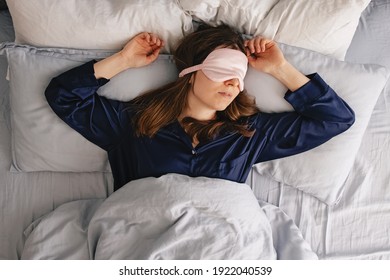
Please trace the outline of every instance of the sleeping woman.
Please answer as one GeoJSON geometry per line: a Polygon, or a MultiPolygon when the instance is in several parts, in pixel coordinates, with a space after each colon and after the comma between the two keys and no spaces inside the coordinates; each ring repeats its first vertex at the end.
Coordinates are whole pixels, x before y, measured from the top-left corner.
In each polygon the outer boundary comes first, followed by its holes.
{"type": "Polygon", "coordinates": [[[129,102],[122,102],[108,99],[97,94],[97,90],[113,77],[126,69],[145,66],[156,60],[164,43],[157,35],[145,32],[137,35],[128,42],[121,51],[100,61],[91,61],[68,71],[52,79],[45,92],[46,97],[51,107],[60,118],[90,141],[107,151],[114,179],[114,191],[132,180],[148,177],[158,177],[168,173],[177,173],[194,177],[201,176],[226,179],[241,183],[245,182],[253,164],[274,159],[290,156],[314,148],[348,129],[354,122],[354,112],[318,74],[304,75],[288,62],[275,42],[259,36],[246,41],[237,32],[226,26],[213,27],[202,27],[182,40],[173,54],[180,75],[176,81],[139,96],[129,102]],[[268,114],[259,111],[253,98],[244,90],[244,80],[248,64],[257,70],[270,74],[289,88],[284,97],[295,108],[294,112],[268,114]]]}

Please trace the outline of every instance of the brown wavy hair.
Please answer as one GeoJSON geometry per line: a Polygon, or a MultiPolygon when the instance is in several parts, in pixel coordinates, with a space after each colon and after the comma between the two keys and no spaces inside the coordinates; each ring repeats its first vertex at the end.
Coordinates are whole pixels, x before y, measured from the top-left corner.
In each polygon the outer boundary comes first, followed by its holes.
{"type": "MultiPolygon", "coordinates": [[[[173,82],[159,88],[145,93],[137,97],[130,102],[136,109],[136,113],[133,122],[137,136],[147,136],[152,137],[157,133],[159,129],[177,120],[187,103],[187,95],[191,87],[190,80],[192,75],[186,75],[173,82]]],[[[246,121],[247,117],[255,114],[260,111],[256,106],[254,98],[244,90],[239,93],[238,95],[226,109],[222,111],[218,111],[215,119],[207,121],[200,121],[186,116],[181,122],[182,126],[191,139],[197,138],[200,142],[213,139],[222,132],[237,132],[247,137],[253,136],[254,131],[248,130],[248,125],[246,121]]],[[[225,47],[237,49],[245,53],[245,48],[242,36],[231,28],[225,25],[217,27],[201,26],[197,30],[183,38],[176,49],[173,54],[175,62],[179,72],[188,67],[202,63],[209,53],[219,47],[225,47]]]]}

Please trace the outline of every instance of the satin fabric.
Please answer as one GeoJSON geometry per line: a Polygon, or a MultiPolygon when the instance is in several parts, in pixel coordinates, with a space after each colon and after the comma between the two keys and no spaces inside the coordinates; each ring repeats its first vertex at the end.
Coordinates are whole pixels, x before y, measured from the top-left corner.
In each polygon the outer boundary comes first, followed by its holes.
{"type": "Polygon", "coordinates": [[[108,99],[97,94],[97,89],[109,80],[94,78],[93,60],[53,78],[45,92],[49,104],[59,117],[89,140],[107,151],[114,179],[114,189],[116,190],[131,180],[147,177],[158,177],[168,173],[176,173],[196,177],[201,176],[226,179],[238,182],[245,182],[253,164],[300,153],[316,147],[349,128],[354,122],[354,112],[317,74],[309,75],[310,81],[295,92],[287,92],[285,98],[295,108],[295,112],[269,114],[261,113],[251,116],[246,120],[250,125],[250,129],[256,129],[255,135],[249,138],[236,133],[228,133],[220,135],[211,141],[198,144],[196,148],[192,147],[191,140],[177,121],[164,127],[152,138],[135,136],[131,121],[134,112],[133,108],[122,102],[108,99]]]}
{"type": "Polygon", "coordinates": [[[244,90],[244,79],[247,71],[248,65],[248,60],[246,56],[240,51],[226,48],[218,49],[211,52],[206,58],[203,63],[186,68],[179,73],[179,77],[182,77],[190,73],[200,70],[211,80],[217,82],[222,82],[226,81],[230,79],[237,78],[239,81],[240,92],[244,90]]]}

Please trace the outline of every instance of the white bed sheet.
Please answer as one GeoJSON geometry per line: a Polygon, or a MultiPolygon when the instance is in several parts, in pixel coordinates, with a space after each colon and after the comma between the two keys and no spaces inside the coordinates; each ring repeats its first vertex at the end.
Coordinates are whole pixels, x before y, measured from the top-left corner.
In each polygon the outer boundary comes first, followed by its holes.
{"type": "MultiPolygon", "coordinates": [[[[253,175],[256,179],[254,188],[256,196],[280,207],[293,219],[318,255],[320,259],[390,259],[390,105],[390,82],[388,82],[377,103],[373,113],[352,170],[345,184],[345,191],[339,204],[333,207],[329,207],[315,199],[291,187],[276,183],[270,180],[253,175]]],[[[359,63],[373,63],[383,65],[390,69],[390,54],[388,50],[390,46],[390,35],[388,31],[390,27],[390,0],[379,0],[371,2],[362,15],[359,25],[346,57],[347,61],[359,63]]]]}
{"type": "MultiPolygon", "coordinates": [[[[248,181],[252,186],[257,197],[278,206],[293,219],[320,258],[325,259],[390,259],[390,169],[387,165],[390,161],[390,88],[389,83],[378,101],[351,173],[346,183],[344,196],[337,206],[329,207],[312,197],[289,186],[288,187],[252,172],[248,181]],[[367,173],[366,177],[360,175],[367,173]]],[[[104,198],[112,191],[112,179],[110,174],[98,173],[59,173],[47,172],[25,173],[10,173],[9,169],[11,161],[10,142],[10,131],[7,124],[7,84],[5,80],[6,64],[4,57],[0,57],[0,203],[0,259],[19,259],[24,243],[23,232],[34,220],[66,202],[86,198],[104,198]]],[[[390,35],[387,31],[390,26],[390,0],[372,1],[362,16],[357,32],[347,55],[347,61],[366,63],[377,63],[390,67],[390,55],[385,52],[390,45],[390,35]]],[[[10,30],[10,18],[6,11],[0,11],[0,39],[13,41],[13,34],[10,30]]]]}

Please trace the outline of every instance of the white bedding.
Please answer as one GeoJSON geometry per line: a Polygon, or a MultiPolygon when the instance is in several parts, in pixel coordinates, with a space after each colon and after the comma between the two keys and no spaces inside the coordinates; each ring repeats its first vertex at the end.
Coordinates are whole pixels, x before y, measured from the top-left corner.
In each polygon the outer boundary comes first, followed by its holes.
{"type": "Polygon", "coordinates": [[[262,209],[249,186],[225,180],[202,177],[194,178],[177,174],[169,174],[158,178],[146,178],[130,182],[106,199],[79,200],[64,204],[34,223],[26,230],[27,239],[22,255],[22,259],[217,259],[318,259],[293,222],[275,207],[262,203],[267,210],[262,209]]]}
{"type": "MultiPolygon", "coordinates": [[[[253,172],[248,180],[257,198],[270,204],[260,204],[270,220],[275,205],[291,217],[320,259],[390,259],[390,170],[388,166],[390,158],[390,89],[389,83],[378,100],[351,172],[345,184],[345,192],[338,205],[330,208],[316,199],[299,191],[292,187],[280,184],[253,172]]],[[[13,173],[9,172],[11,160],[10,133],[6,123],[6,112],[9,108],[7,96],[8,88],[4,78],[6,67],[4,57],[0,57],[0,211],[0,259],[17,259],[21,257],[25,241],[23,233],[32,222],[40,217],[49,213],[64,203],[86,199],[103,199],[111,193],[112,181],[110,174],[100,173],[61,173],[51,172],[13,173]]],[[[346,60],[353,62],[382,64],[390,68],[390,55],[387,51],[390,45],[389,26],[390,0],[378,0],[371,2],[362,16],[354,38],[346,56],[346,60]]],[[[0,39],[13,41],[9,25],[10,19],[8,13],[0,10],[0,39]]],[[[282,235],[282,231],[273,231],[273,240],[285,239],[282,235]]],[[[276,250],[289,250],[288,246],[280,248],[276,250]]],[[[289,220],[284,216],[285,222],[289,220]]]]}

